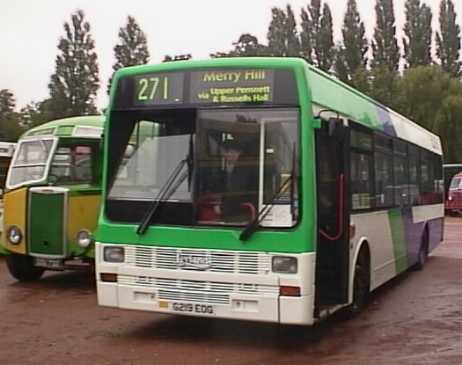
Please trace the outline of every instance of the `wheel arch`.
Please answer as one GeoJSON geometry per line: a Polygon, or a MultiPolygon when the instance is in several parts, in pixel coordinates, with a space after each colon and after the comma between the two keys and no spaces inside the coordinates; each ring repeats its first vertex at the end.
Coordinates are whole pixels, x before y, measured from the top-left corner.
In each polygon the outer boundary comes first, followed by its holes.
{"type": "Polygon", "coordinates": [[[369,242],[367,237],[362,237],[358,242],[355,247],[354,253],[353,253],[349,270],[350,271],[349,284],[349,303],[351,303],[353,299],[353,291],[354,283],[355,267],[361,253],[365,250],[368,259],[369,267],[369,280],[370,284],[372,281],[371,258],[371,251],[369,242]]]}

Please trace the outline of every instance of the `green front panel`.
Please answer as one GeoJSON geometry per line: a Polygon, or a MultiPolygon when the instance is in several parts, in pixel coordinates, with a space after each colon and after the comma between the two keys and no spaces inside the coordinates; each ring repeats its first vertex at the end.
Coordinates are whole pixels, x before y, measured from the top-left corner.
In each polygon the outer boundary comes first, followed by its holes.
{"type": "Polygon", "coordinates": [[[62,256],[65,254],[65,242],[63,242],[64,232],[64,220],[65,194],[61,193],[55,194],[46,194],[31,192],[29,212],[29,242],[30,252],[33,254],[62,256]]]}

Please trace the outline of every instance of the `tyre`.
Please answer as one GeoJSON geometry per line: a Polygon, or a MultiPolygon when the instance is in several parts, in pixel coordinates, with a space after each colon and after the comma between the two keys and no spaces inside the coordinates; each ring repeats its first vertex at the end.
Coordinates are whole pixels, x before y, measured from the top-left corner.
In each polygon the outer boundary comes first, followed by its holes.
{"type": "Polygon", "coordinates": [[[365,253],[365,251],[361,251],[356,263],[354,276],[353,289],[353,297],[352,302],[349,307],[346,308],[346,312],[347,318],[353,318],[357,316],[364,308],[367,303],[368,298],[370,291],[370,265],[368,257],[365,253]]]}
{"type": "Polygon", "coordinates": [[[424,231],[421,244],[419,250],[417,261],[418,262],[414,265],[414,269],[418,271],[423,270],[424,267],[428,257],[429,251],[429,235],[427,227],[424,231]]]}
{"type": "Polygon", "coordinates": [[[33,258],[29,256],[14,254],[12,254],[6,257],[7,266],[10,273],[13,277],[19,281],[26,282],[34,281],[39,279],[43,274],[45,270],[42,268],[35,267],[33,264],[33,258]]]}

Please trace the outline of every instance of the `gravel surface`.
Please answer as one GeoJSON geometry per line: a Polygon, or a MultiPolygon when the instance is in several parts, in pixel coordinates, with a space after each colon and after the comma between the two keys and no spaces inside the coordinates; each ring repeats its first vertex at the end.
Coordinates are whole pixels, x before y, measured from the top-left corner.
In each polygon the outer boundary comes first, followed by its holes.
{"type": "Polygon", "coordinates": [[[0,364],[188,364],[249,364],[371,365],[390,364],[397,365],[423,364],[462,365],[462,218],[448,218],[446,223],[446,241],[431,256],[424,271],[405,273],[373,294],[369,305],[359,317],[348,322],[334,317],[314,328],[298,328],[264,324],[174,317],[149,313],[124,311],[98,307],[92,273],[50,273],[37,283],[26,284],[17,282],[8,275],[4,259],[0,259],[0,364]]]}

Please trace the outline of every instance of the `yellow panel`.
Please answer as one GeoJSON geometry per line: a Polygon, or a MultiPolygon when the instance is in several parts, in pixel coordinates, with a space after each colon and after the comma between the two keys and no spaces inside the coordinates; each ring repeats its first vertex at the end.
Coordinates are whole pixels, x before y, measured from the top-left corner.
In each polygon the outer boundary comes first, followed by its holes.
{"type": "Polygon", "coordinates": [[[99,211],[101,199],[101,195],[83,195],[81,196],[71,196],[69,199],[68,218],[67,219],[68,223],[67,236],[68,241],[75,242],[77,234],[80,230],[85,229],[93,233],[95,232],[99,211]]]}
{"type": "Polygon", "coordinates": [[[27,234],[26,220],[27,210],[27,200],[28,192],[27,188],[20,188],[22,189],[6,192],[3,197],[4,203],[4,232],[2,242],[3,244],[9,251],[21,254],[27,254],[27,248],[26,244],[27,240],[26,234],[27,234]],[[11,245],[6,238],[8,228],[14,225],[20,228],[23,234],[23,241],[18,245],[11,245]]]}

